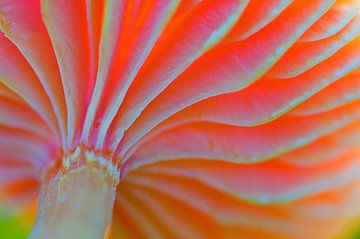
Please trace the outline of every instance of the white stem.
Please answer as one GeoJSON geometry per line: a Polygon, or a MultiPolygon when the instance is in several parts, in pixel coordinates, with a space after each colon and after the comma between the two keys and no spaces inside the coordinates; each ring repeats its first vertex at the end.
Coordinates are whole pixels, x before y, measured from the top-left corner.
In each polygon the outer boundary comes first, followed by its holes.
{"type": "Polygon", "coordinates": [[[40,195],[36,222],[29,238],[36,239],[102,239],[107,226],[111,219],[116,187],[102,170],[86,165],[79,168],[71,170],[65,174],[59,174],[52,179],[45,185],[43,185],[40,195]]]}

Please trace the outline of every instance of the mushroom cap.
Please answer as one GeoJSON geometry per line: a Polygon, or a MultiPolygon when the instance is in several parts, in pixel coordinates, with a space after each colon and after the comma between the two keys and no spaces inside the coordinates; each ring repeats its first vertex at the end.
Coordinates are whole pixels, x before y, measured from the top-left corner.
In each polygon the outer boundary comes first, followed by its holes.
{"type": "Polygon", "coordinates": [[[73,156],[80,152],[106,168],[118,185],[110,237],[115,238],[313,238],[331,238],[344,232],[360,214],[360,92],[360,0],[156,0],[128,1],[106,0],[0,0],[0,204],[21,207],[34,204],[40,187],[55,172],[74,167],[73,156]]]}

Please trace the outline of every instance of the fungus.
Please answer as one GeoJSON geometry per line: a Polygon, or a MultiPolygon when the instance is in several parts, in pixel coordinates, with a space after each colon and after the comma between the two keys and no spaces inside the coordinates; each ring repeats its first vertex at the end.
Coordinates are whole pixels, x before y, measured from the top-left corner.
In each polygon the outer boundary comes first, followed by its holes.
{"type": "Polygon", "coordinates": [[[344,233],[360,213],[360,74],[360,1],[355,0],[114,0],[0,0],[0,197],[3,205],[10,203],[18,205],[38,199],[37,217],[29,238],[72,238],[103,239],[106,229],[108,238],[178,238],[182,239],[219,238],[333,238],[344,233]]]}

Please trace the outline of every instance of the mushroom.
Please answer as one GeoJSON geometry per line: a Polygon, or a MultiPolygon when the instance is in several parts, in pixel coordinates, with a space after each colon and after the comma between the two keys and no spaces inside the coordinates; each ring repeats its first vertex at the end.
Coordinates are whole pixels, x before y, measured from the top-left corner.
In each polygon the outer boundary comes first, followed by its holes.
{"type": "Polygon", "coordinates": [[[0,0],[0,196],[4,205],[10,202],[19,204],[39,198],[36,221],[30,234],[30,239],[103,238],[106,230],[108,238],[195,238],[332,238],[345,232],[360,213],[360,150],[360,0],[136,0],[0,0]]]}

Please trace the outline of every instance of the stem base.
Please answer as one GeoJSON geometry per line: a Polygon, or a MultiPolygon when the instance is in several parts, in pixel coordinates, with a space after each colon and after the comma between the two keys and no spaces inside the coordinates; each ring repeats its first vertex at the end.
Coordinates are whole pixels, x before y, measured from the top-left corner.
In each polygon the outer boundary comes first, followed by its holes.
{"type": "Polygon", "coordinates": [[[86,165],[71,170],[65,174],[58,174],[42,187],[40,195],[36,222],[29,238],[32,239],[84,239],[102,239],[104,235],[106,228],[111,219],[114,200],[115,198],[116,187],[102,170],[88,165],[86,165]]]}

